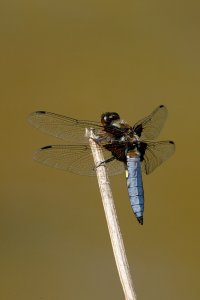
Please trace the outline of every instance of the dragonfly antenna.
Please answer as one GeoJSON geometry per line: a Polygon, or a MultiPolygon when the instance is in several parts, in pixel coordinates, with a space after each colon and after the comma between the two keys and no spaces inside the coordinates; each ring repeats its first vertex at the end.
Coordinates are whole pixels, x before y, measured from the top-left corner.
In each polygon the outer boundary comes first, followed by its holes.
{"type": "Polygon", "coordinates": [[[97,165],[96,172],[99,186],[101,195],[108,228],[112,246],[116,264],[126,300],[136,300],[136,295],[133,284],[131,276],[122,236],[120,229],[111,189],[108,175],[107,173],[105,164],[102,164],[102,161],[105,161],[101,149],[95,141],[95,136],[92,130],[86,129],[86,135],[89,139],[89,141],[94,161],[96,167],[97,165]]]}

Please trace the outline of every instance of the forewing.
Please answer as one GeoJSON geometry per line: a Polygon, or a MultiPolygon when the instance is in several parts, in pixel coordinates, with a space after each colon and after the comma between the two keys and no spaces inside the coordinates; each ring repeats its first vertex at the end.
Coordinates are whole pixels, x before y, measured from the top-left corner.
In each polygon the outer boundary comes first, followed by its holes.
{"type": "Polygon", "coordinates": [[[163,105],[161,105],[155,109],[150,115],[143,119],[137,122],[133,127],[133,129],[140,138],[142,140],[154,140],[157,138],[161,131],[166,120],[168,112],[167,113],[167,108],[163,105]]]}
{"type": "MultiPolygon", "coordinates": [[[[90,147],[89,145],[54,145],[52,146],[47,146],[40,149],[34,154],[34,160],[54,168],[62,169],[66,171],[81,175],[85,175],[92,176],[96,175],[95,167],[90,147]]],[[[116,175],[122,173],[124,170],[124,164],[116,160],[106,164],[109,175],[116,175]]],[[[111,155],[109,151],[102,149],[105,160],[111,157],[111,155]]]]}
{"type": "Polygon", "coordinates": [[[49,112],[43,111],[37,111],[30,114],[29,118],[29,122],[34,126],[44,132],[67,141],[71,143],[79,144],[80,143],[88,143],[88,139],[85,136],[85,128],[94,128],[98,132],[102,127],[100,123],[96,122],[83,120],[79,120],[64,116],[49,112]]]}
{"type": "Polygon", "coordinates": [[[148,174],[152,173],[155,169],[156,168],[169,158],[169,157],[173,155],[175,151],[175,146],[174,142],[170,141],[162,141],[158,142],[149,142],[144,155],[144,159],[142,162],[142,170],[147,174],[148,174]]]}

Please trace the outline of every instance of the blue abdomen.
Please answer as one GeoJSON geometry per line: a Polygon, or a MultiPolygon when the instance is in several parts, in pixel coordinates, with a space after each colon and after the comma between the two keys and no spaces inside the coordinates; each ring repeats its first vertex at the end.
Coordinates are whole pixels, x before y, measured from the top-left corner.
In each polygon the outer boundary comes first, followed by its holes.
{"type": "Polygon", "coordinates": [[[139,156],[129,157],[127,155],[127,173],[126,175],[128,192],[131,204],[131,206],[137,219],[142,226],[143,223],[144,201],[144,194],[142,180],[142,176],[140,158],[139,156]]]}

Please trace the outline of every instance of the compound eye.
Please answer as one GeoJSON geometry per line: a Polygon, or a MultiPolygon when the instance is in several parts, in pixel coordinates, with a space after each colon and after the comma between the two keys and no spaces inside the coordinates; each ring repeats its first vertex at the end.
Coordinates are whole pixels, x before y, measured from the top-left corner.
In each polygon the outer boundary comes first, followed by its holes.
{"type": "Polygon", "coordinates": [[[110,116],[109,115],[105,115],[103,118],[104,122],[107,123],[109,122],[110,116]]]}
{"type": "Polygon", "coordinates": [[[119,115],[117,113],[113,112],[108,112],[103,114],[102,113],[101,120],[102,124],[105,125],[110,125],[112,121],[120,119],[119,115]]]}
{"type": "Polygon", "coordinates": [[[110,121],[119,120],[120,118],[118,114],[114,112],[112,113],[111,113],[109,117],[110,119],[110,121]]]}
{"type": "Polygon", "coordinates": [[[110,122],[110,113],[107,112],[107,113],[102,114],[101,119],[102,124],[104,125],[108,125],[110,122]]]}

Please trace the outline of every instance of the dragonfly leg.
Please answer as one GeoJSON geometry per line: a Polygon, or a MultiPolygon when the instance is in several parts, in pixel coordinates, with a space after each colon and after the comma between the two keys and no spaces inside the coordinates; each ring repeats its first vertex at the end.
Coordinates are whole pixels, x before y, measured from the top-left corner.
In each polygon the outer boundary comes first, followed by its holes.
{"type": "Polygon", "coordinates": [[[113,155],[111,158],[110,156],[110,158],[105,160],[95,167],[95,168],[99,168],[98,167],[110,162],[116,159],[115,158],[113,155]]]}

